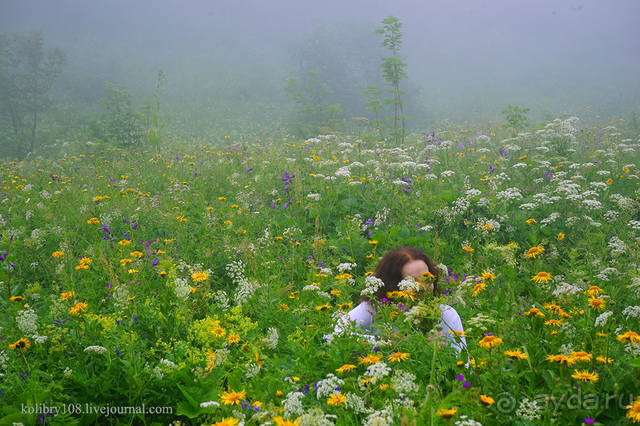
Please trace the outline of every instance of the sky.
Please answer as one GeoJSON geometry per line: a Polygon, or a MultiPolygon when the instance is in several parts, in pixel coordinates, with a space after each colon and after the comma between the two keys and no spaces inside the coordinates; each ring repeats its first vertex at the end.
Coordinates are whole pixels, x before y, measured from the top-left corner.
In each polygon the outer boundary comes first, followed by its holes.
{"type": "MultiPolygon", "coordinates": [[[[168,96],[179,102],[240,96],[249,102],[278,103],[287,99],[283,89],[286,78],[300,72],[293,58],[319,28],[337,35],[330,47],[338,50],[377,27],[384,16],[395,15],[402,22],[404,41],[401,53],[409,76],[405,89],[411,90],[426,119],[474,120],[495,118],[509,104],[530,107],[535,117],[563,114],[581,114],[593,117],[623,115],[640,106],[640,1],[634,0],[437,0],[409,1],[357,0],[327,1],[197,0],[125,0],[81,1],[75,0],[0,0],[0,33],[22,33],[35,29],[42,30],[49,45],[64,48],[70,60],[58,86],[70,102],[96,100],[105,81],[115,82],[140,95],[152,90],[158,68],[166,71],[168,96]]],[[[370,46],[352,54],[354,63],[379,51],[380,36],[371,33],[370,46]]]]}

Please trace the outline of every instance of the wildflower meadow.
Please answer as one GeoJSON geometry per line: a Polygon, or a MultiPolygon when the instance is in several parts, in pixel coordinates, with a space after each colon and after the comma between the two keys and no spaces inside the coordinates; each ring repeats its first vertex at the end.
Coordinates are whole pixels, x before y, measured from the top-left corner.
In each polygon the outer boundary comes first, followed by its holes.
{"type": "Polygon", "coordinates": [[[341,133],[307,138],[263,138],[258,134],[218,135],[188,143],[176,140],[156,149],[69,144],[55,157],[2,162],[0,169],[0,423],[49,424],[383,425],[630,424],[640,421],[640,140],[626,136],[619,121],[600,127],[583,126],[577,117],[562,117],[513,136],[502,129],[447,129],[406,135],[403,144],[341,133]],[[391,294],[380,303],[375,337],[335,332],[336,321],[357,304],[378,261],[388,250],[404,246],[420,247],[439,264],[443,296],[436,298],[408,290],[391,294]],[[454,307],[461,317],[468,351],[458,353],[443,343],[433,325],[441,302],[454,307]]]}

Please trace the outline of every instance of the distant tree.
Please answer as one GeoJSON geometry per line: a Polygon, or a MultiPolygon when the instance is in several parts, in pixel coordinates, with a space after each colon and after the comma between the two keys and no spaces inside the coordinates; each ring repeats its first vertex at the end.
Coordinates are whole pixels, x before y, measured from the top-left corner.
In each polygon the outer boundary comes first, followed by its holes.
{"type": "Polygon", "coordinates": [[[39,114],[47,110],[51,106],[51,101],[47,95],[53,83],[61,71],[66,57],[64,51],[58,48],[49,49],[45,52],[43,34],[37,30],[28,35],[0,35],[0,113],[1,120],[7,122],[11,130],[11,136],[3,139],[4,150],[21,158],[33,151],[36,145],[36,136],[39,114]]]}
{"type": "Polygon", "coordinates": [[[404,143],[406,126],[405,121],[406,117],[403,111],[403,102],[401,96],[404,92],[400,90],[400,80],[408,78],[405,70],[406,64],[398,56],[402,41],[401,23],[395,16],[389,16],[382,21],[383,28],[376,30],[376,34],[380,34],[384,36],[382,45],[390,51],[392,56],[388,57],[383,57],[381,65],[385,81],[391,85],[391,90],[392,98],[387,103],[391,104],[394,114],[392,118],[393,122],[393,135],[396,142],[404,143]]]}
{"type": "Polygon", "coordinates": [[[131,98],[131,94],[127,91],[123,89],[119,89],[116,85],[110,82],[106,82],[104,87],[103,96],[100,101],[102,107],[102,111],[99,121],[94,123],[93,134],[99,139],[110,144],[125,146],[137,145],[143,142],[147,136],[144,124],[144,114],[134,108],[131,98]]]}
{"type": "Polygon", "coordinates": [[[511,128],[514,134],[521,132],[527,125],[527,119],[526,115],[529,111],[529,108],[522,108],[517,106],[510,105],[501,113],[505,116],[506,124],[503,125],[506,128],[511,128]]]}

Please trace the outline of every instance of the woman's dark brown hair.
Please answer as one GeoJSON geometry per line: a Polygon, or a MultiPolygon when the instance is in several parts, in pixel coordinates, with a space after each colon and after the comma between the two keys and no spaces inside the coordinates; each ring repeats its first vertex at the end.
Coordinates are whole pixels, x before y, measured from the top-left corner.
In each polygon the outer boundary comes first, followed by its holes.
{"type": "Polygon", "coordinates": [[[433,295],[439,295],[441,291],[438,283],[439,273],[439,269],[432,259],[421,250],[413,247],[403,247],[388,252],[379,262],[374,273],[375,276],[384,282],[384,286],[378,289],[375,296],[379,300],[386,297],[387,292],[398,291],[399,289],[398,285],[403,278],[402,274],[402,270],[407,263],[414,260],[421,260],[425,262],[429,268],[429,272],[435,276],[433,283],[433,295]]]}

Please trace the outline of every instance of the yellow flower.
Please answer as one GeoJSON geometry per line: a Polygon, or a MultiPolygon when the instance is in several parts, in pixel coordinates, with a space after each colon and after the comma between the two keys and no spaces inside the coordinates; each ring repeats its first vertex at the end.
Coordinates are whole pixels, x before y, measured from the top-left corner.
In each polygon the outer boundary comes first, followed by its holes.
{"type": "Polygon", "coordinates": [[[640,337],[637,333],[632,331],[629,331],[617,336],[616,339],[621,342],[623,343],[627,341],[631,342],[632,343],[640,343],[640,337]]]}
{"type": "Polygon", "coordinates": [[[126,240],[124,239],[120,241],[119,240],[118,245],[122,246],[126,246],[131,244],[131,241],[130,240],[126,240]]]}
{"type": "Polygon", "coordinates": [[[603,364],[610,364],[614,361],[610,358],[606,358],[601,356],[596,357],[596,359],[597,361],[603,364]]]}
{"type": "Polygon", "coordinates": [[[582,362],[591,362],[592,358],[592,354],[590,354],[584,351],[573,351],[569,356],[571,363],[574,363],[579,361],[582,362]]]}
{"type": "Polygon", "coordinates": [[[622,170],[624,173],[628,173],[630,170],[629,168],[625,166],[625,167],[622,168],[622,170]]]}
{"type": "Polygon", "coordinates": [[[592,383],[593,383],[597,382],[599,377],[597,373],[591,373],[586,370],[582,371],[578,371],[577,368],[572,375],[571,377],[577,380],[588,381],[592,383]]]}
{"type": "Polygon", "coordinates": [[[474,251],[474,249],[472,247],[468,246],[462,246],[462,249],[467,252],[470,253],[474,251]]]}
{"type": "Polygon", "coordinates": [[[142,252],[138,251],[134,251],[129,254],[133,257],[140,258],[144,256],[144,254],[142,252]]]}
{"type": "Polygon", "coordinates": [[[74,291],[70,291],[61,294],[61,299],[62,301],[66,301],[72,298],[75,294],[75,292],[74,291]]]}
{"type": "Polygon", "coordinates": [[[231,391],[225,392],[220,395],[221,402],[225,405],[240,405],[240,401],[246,398],[246,394],[245,390],[239,392],[231,391]]]}
{"type": "Polygon", "coordinates": [[[345,403],[346,399],[346,397],[340,392],[336,393],[338,394],[331,394],[330,396],[327,400],[327,404],[330,405],[340,405],[345,403]]]}
{"type": "Polygon", "coordinates": [[[562,320],[552,319],[547,321],[543,324],[556,327],[560,327],[563,321],[562,320]]]}
{"type": "Polygon", "coordinates": [[[137,270],[135,269],[128,269],[128,273],[130,274],[134,274],[140,271],[137,270]]]}
{"type": "Polygon", "coordinates": [[[201,282],[206,280],[210,277],[209,276],[206,272],[201,272],[196,272],[192,274],[191,275],[192,280],[195,282],[201,282]]]}
{"type": "Polygon", "coordinates": [[[610,178],[605,181],[605,182],[607,185],[611,185],[613,182],[614,181],[610,178]]]}
{"type": "Polygon", "coordinates": [[[486,335],[479,341],[478,345],[485,348],[489,349],[493,348],[493,347],[503,343],[503,339],[496,337],[492,335],[486,335]]]}
{"type": "Polygon", "coordinates": [[[239,335],[235,333],[231,333],[227,338],[227,342],[231,344],[239,343],[240,341],[240,337],[239,335]]]}
{"type": "Polygon", "coordinates": [[[634,425],[637,421],[640,421],[640,395],[636,400],[632,402],[632,404],[625,406],[628,410],[626,414],[626,418],[633,420],[634,425]]]}
{"type": "Polygon", "coordinates": [[[123,267],[132,262],[133,260],[129,258],[124,258],[120,260],[121,266],[123,266],[123,267]]]}
{"type": "Polygon", "coordinates": [[[593,285],[595,286],[590,286],[588,290],[585,291],[585,293],[592,297],[594,297],[605,292],[598,286],[597,286],[593,285]]]}
{"type": "Polygon", "coordinates": [[[367,356],[359,358],[359,364],[362,364],[366,365],[373,364],[381,362],[382,359],[382,355],[368,354],[367,356]]]}
{"type": "Polygon", "coordinates": [[[226,330],[217,324],[217,320],[215,325],[210,329],[211,334],[212,334],[216,337],[224,337],[226,334],[226,330]]]}
{"type": "Polygon", "coordinates": [[[486,289],[486,284],[483,283],[485,282],[480,282],[482,283],[479,283],[474,286],[472,296],[475,297],[481,292],[481,291],[486,289]]]}
{"type": "Polygon", "coordinates": [[[566,364],[570,365],[572,364],[571,360],[567,356],[560,354],[556,355],[547,355],[546,360],[547,361],[553,363],[566,364]]]}
{"type": "Polygon", "coordinates": [[[531,280],[536,282],[537,283],[542,282],[547,283],[552,280],[552,276],[549,273],[542,271],[531,278],[531,280]]]}
{"type": "Polygon", "coordinates": [[[22,352],[26,351],[31,345],[29,340],[26,338],[22,338],[12,344],[9,344],[9,348],[14,350],[18,350],[22,352]]]}
{"type": "Polygon", "coordinates": [[[341,373],[347,372],[352,370],[356,368],[356,366],[352,364],[345,364],[343,365],[337,369],[336,368],[336,372],[341,373]]]}
{"type": "Polygon", "coordinates": [[[71,310],[69,311],[71,315],[76,316],[83,312],[86,312],[88,308],[88,304],[85,302],[79,302],[69,309],[71,310]]]}
{"type": "Polygon", "coordinates": [[[97,217],[93,217],[88,220],[87,221],[88,224],[99,224],[100,222],[100,221],[97,217]]]}
{"type": "Polygon", "coordinates": [[[405,360],[409,358],[410,357],[410,353],[395,352],[395,353],[390,354],[388,357],[389,362],[400,362],[405,360]]]}
{"type": "Polygon", "coordinates": [[[537,222],[534,218],[530,218],[526,220],[526,223],[529,224],[533,223],[537,223],[537,222]]]}
{"type": "Polygon", "coordinates": [[[541,246],[540,245],[532,247],[526,252],[525,256],[529,258],[535,258],[539,255],[545,251],[545,249],[541,246]]]}
{"type": "Polygon", "coordinates": [[[449,418],[453,417],[456,413],[457,412],[457,408],[455,407],[451,409],[444,409],[444,408],[437,410],[435,414],[440,417],[445,418],[449,418]]]}
{"type": "Polygon", "coordinates": [[[60,258],[64,256],[64,252],[62,251],[55,251],[52,253],[52,257],[56,258],[60,258]]]}
{"type": "Polygon", "coordinates": [[[487,271],[483,271],[483,272],[480,278],[485,281],[487,280],[491,280],[492,281],[496,279],[496,276],[491,272],[487,271]]]}
{"type": "Polygon", "coordinates": [[[519,359],[527,359],[529,355],[525,352],[521,352],[519,348],[517,349],[504,351],[504,354],[509,357],[519,359]]]}
{"type": "Polygon", "coordinates": [[[557,239],[559,240],[563,240],[565,238],[565,234],[563,233],[558,233],[557,235],[557,239]]]}
{"type": "Polygon", "coordinates": [[[378,243],[378,241],[376,240],[369,240],[368,243],[372,245],[377,245],[378,243]]]}
{"type": "Polygon", "coordinates": [[[538,308],[532,307],[530,310],[524,313],[526,315],[535,315],[540,317],[544,317],[545,316],[538,308]]]}
{"type": "Polygon", "coordinates": [[[601,310],[606,306],[606,302],[605,299],[601,298],[589,298],[589,303],[593,309],[600,310],[601,310]]]}
{"type": "Polygon", "coordinates": [[[185,222],[189,220],[187,219],[182,215],[180,215],[175,218],[180,222],[185,222]]]}
{"type": "Polygon", "coordinates": [[[329,309],[332,307],[328,304],[325,304],[317,306],[315,308],[316,311],[324,311],[329,309]]]}
{"type": "Polygon", "coordinates": [[[232,221],[228,220],[227,220],[223,223],[227,226],[228,226],[232,225],[232,221]]]}
{"type": "Polygon", "coordinates": [[[330,291],[330,295],[331,294],[335,296],[340,296],[341,292],[340,290],[334,289],[330,291]]]}
{"type": "Polygon", "coordinates": [[[494,400],[494,399],[486,395],[482,394],[481,396],[480,394],[480,400],[482,404],[489,406],[493,405],[495,401],[494,400]]]}
{"type": "Polygon", "coordinates": [[[239,420],[233,417],[226,417],[228,418],[223,418],[221,421],[214,423],[214,426],[236,426],[239,424],[239,420]]]}
{"type": "Polygon", "coordinates": [[[300,425],[300,421],[299,419],[291,420],[284,420],[283,417],[279,416],[278,417],[274,417],[273,420],[276,424],[276,426],[298,426],[300,425]]]}
{"type": "Polygon", "coordinates": [[[278,397],[282,397],[284,395],[282,391],[280,390],[276,390],[276,396],[278,397]]]}

